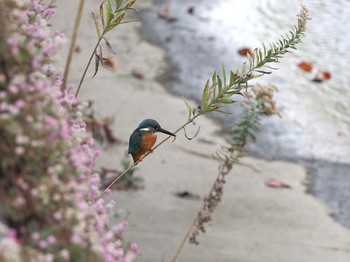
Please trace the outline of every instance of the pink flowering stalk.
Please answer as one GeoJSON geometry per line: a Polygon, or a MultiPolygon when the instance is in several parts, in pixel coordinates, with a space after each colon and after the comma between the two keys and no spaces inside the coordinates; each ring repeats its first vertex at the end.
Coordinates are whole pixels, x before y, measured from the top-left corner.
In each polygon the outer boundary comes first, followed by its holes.
{"type": "Polygon", "coordinates": [[[89,204],[88,200],[95,199],[100,193],[100,176],[92,173],[95,157],[100,153],[93,148],[94,142],[81,119],[82,106],[77,105],[75,96],[69,93],[69,88],[63,94],[60,90],[62,79],[52,65],[52,57],[55,51],[64,38],[61,33],[52,33],[46,20],[56,12],[52,8],[43,6],[43,1],[35,0],[2,0],[0,4],[0,142],[0,261],[131,261],[139,252],[138,244],[132,244],[128,247],[123,246],[122,233],[127,225],[126,220],[109,227],[109,214],[115,204],[114,202],[105,203],[102,199],[94,204],[89,204]]]}

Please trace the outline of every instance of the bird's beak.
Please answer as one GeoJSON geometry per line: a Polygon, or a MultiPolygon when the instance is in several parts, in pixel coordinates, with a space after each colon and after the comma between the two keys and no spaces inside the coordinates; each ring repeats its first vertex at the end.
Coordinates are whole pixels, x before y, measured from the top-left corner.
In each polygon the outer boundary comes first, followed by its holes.
{"type": "Polygon", "coordinates": [[[157,131],[160,132],[170,135],[176,137],[176,135],[162,128],[158,128],[157,131]]]}

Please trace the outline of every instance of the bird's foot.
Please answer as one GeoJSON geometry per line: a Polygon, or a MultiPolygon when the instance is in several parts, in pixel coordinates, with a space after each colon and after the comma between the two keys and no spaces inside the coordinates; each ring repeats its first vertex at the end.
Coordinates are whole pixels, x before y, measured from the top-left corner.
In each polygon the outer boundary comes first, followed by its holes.
{"type": "Polygon", "coordinates": [[[140,157],[137,159],[138,160],[134,162],[137,164],[143,160],[143,159],[144,158],[140,157]]]}
{"type": "Polygon", "coordinates": [[[152,153],[153,153],[153,149],[150,149],[149,152],[152,153]]]}

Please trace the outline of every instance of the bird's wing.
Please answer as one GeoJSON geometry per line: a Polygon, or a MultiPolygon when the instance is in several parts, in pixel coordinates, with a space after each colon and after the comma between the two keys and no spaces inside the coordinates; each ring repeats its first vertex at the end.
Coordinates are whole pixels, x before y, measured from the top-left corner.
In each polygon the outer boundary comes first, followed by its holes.
{"type": "Polygon", "coordinates": [[[129,146],[128,153],[130,154],[132,153],[140,147],[142,139],[142,132],[135,130],[130,137],[129,142],[129,146]]]}

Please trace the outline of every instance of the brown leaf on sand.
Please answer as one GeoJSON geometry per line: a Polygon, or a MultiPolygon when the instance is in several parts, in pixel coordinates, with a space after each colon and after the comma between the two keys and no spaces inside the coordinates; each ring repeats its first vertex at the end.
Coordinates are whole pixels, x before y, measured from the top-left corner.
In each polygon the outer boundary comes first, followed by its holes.
{"type": "Polygon", "coordinates": [[[141,72],[137,70],[132,70],[132,74],[135,78],[140,79],[144,79],[144,74],[141,72]]]}
{"type": "Polygon", "coordinates": [[[175,192],[175,196],[176,196],[180,198],[187,199],[195,200],[199,200],[201,199],[199,195],[195,194],[192,193],[186,190],[182,191],[180,191],[176,193],[175,192]]]}
{"type": "Polygon", "coordinates": [[[313,68],[311,63],[305,62],[300,62],[298,65],[298,67],[302,70],[306,72],[311,72],[313,68]]]}
{"type": "Polygon", "coordinates": [[[162,11],[158,13],[158,17],[162,19],[166,19],[165,20],[169,19],[169,7],[165,7],[162,11]]]}
{"type": "Polygon", "coordinates": [[[279,180],[272,178],[268,180],[264,183],[269,187],[276,188],[289,188],[291,187],[287,184],[279,180]]]}
{"type": "Polygon", "coordinates": [[[101,174],[105,175],[110,173],[117,174],[119,172],[121,172],[115,169],[112,169],[108,167],[102,166],[101,169],[100,174],[101,174]]]}
{"type": "Polygon", "coordinates": [[[165,20],[169,22],[175,22],[177,19],[173,17],[170,16],[169,7],[165,7],[162,11],[158,13],[158,17],[165,20]]]}
{"type": "Polygon", "coordinates": [[[247,47],[244,47],[238,50],[239,55],[243,56],[247,56],[248,55],[246,54],[253,55],[253,51],[252,49],[247,47]]]}
{"type": "Polygon", "coordinates": [[[110,120],[107,116],[101,119],[97,119],[93,117],[87,117],[87,116],[83,118],[85,123],[86,123],[88,128],[92,131],[93,135],[97,140],[101,140],[101,142],[105,141],[111,144],[116,143],[120,143],[120,140],[115,136],[111,127],[110,126],[110,120]]]}

